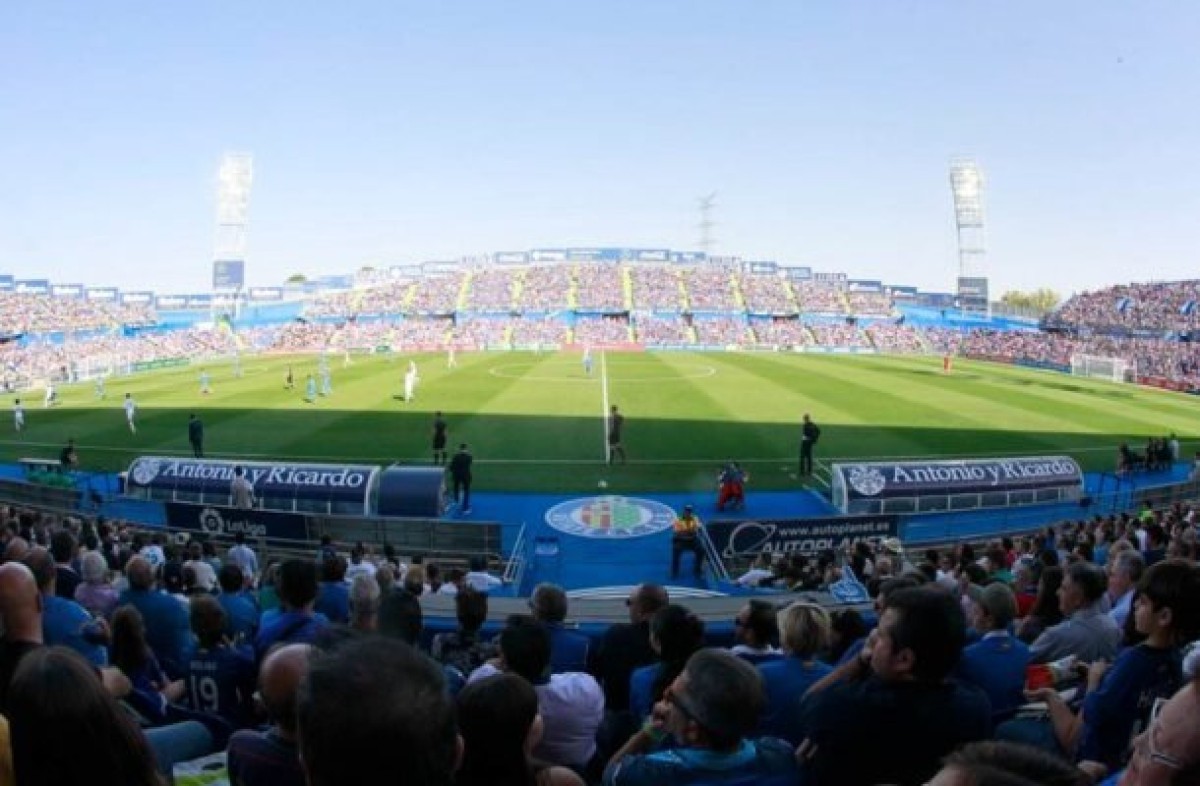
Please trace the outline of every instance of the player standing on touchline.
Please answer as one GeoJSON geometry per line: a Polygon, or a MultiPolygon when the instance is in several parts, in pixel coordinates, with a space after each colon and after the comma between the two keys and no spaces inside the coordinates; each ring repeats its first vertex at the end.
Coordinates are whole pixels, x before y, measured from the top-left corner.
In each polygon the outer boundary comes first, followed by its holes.
{"type": "Polygon", "coordinates": [[[124,408],[129,429],[131,433],[136,434],[135,416],[136,414],[136,404],[130,393],[126,393],[124,401],[124,408]]]}

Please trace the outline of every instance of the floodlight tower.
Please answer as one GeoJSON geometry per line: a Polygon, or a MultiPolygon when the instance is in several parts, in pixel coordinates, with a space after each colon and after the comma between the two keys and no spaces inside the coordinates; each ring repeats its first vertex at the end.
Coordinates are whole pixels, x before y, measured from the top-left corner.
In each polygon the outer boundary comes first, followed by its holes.
{"type": "Polygon", "coordinates": [[[253,163],[251,154],[239,153],[228,153],[223,156],[218,172],[217,187],[217,208],[214,245],[213,280],[214,304],[220,295],[232,300],[232,309],[235,315],[238,307],[238,296],[245,283],[245,259],[249,201],[253,177],[253,163]]]}
{"type": "Polygon", "coordinates": [[[715,224],[712,218],[712,213],[716,203],[716,192],[712,192],[698,199],[698,208],[700,219],[697,227],[699,231],[699,248],[704,252],[706,260],[710,257],[714,239],[712,235],[712,230],[715,224]]]}
{"type": "Polygon", "coordinates": [[[959,264],[957,288],[960,309],[965,312],[982,312],[990,316],[990,304],[986,266],[986,246],[984,229],[983,176],[977,163],[973,160],[957,159],[950,163],[950,181],[954,202],[959,264]]]}

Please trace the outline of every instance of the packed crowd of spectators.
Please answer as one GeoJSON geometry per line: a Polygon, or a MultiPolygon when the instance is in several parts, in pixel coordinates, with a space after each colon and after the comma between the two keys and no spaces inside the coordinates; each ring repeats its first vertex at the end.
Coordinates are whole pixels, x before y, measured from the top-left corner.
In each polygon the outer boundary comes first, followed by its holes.
{"type": "Polygon", "coordinates": [[[804,282],[799,284],[793,284],[799,306],[802,313],[829,314],[846,314],[846,306],[843,291],[838,287],[828,284],[809,282],[804,282]]]}
{"type": "Polygon", "coordinates": [[[630,308],[626,291],[623,269],[614,265],[580,265],[575,270],[575,307],[582,310],[613,312],[623,312],[630,308]]]}
{"type": "Polygon", "coordinates": [[[894,303],[892,298],[889,294],[881,292],[861,292],[849,291],[846,295],[849,305],[849,312],[855,316],[891,316],[894,311],[894,303]]]}
{"type": "Polygon", "coordinates": [[[543,347],[554,347],[564,342],[567,334],[567,326],[559,320],[551,318],[539,320],[521,317],[511,320],[511,340],[514,345],[525,346],[533,345],[543,347]]]}
{"type": "Polygon", "coordinates": [[[739,288],[742,294],[747,312],[755,314],[796,314],[799,308],[793,294],[792,286],[778,274],[746,274],[739,277],[739,288]]]}
{"type": "Polygon", "coordinates": [[[899,325],[892,323],[876,323],[865,329],[874,347],[882,352],[906,354],[925,352],[925,345],[921,338],[921,333],[917,328],[907,325],[899,325]]]}
{"type": "Polygon", "coordinates": [[[542,310],[557,311],[567,307],[574,285],[572,269],[564,264],[551,266],[534,266],[526,269],[523,283],[518,294],[519,303],[526,309],[538,311],[542,310]]]}
{"type": "Polygon", "coordinates": [[[634,323],[634,329],[636,340],[646,345],[689,345],[693,343],[691,326],[682,319],[664,319],[646,315],[637,317],[634,323]]]}
{"type": "Polygon", "coordinates": [[[415,284],[407,307],[411,313],[424,313],[449,314],[458,310],[464,274],[427,277],[420,279],[415,284]]]}
{"type": "Polygon", "coordinates": [[[670,311],[678,311],[682,309],[684,300],[678,273],[674,268],[658,266],[632,266],[628,269],[632,285],[633,305],[634,309],[648,309],[670,311]]]}
{"type": "Polygon", "coordinates": [[[553,583],[535,587],[526,612],[489,624],[489,593],[503,584],[479,558],[452,568],[398,555],[391,546],[341,548],[326,536],[310,555],[276,559],[236,536],[228,550],[204,539],[181,540],[126,524],[0,505],[0,782],[32,786],[81,783],[160,786],[176,764],[193,761],[241,786],[403,783],[466,786],[489,784],[794,784],[846,786],[944,784],[1183,786],[1200,773],[1200,650],[1200,587],[1196,505],[1178,503],[1060,524],[1026,537],[910,552],[894,537],[816,556],[761,554],[738,584],[809,593],[859,592],[868,603],[830,608],[807,599],[779,602],[769,594],[747,597],[728,624],[710,626],[661,585],[638,584],[627,598],[628,620],[590,634],[572,626],[569,596],[553,583]],[[425,629],[425,596],[452,596],[457,625],[431,636],[425,629]]]}
{"type": "Polygon", "coordinates": [[[157,323],[157,316],[150,305],[121,304],[116,302],[58,297],[25,293],[0,292],[0,335],[55,332],[73,332],[106,329],[123,326],[147,326],[157,323]]]}
{"type": "Polygon", "coordinates": [[[816,346],[831,347],[866,348],[871,346],[866,333],[856,325],[852,325],[841,322],[824,322],[810,325],[810,329],[815,340],[816,346]]]}
{"type": "Polygon", "coordinates": [[[813,337],[804,323],[797,318],[779,318],[776,319],[751,322],[752,334],[757,345],[767,347],[796,347],[813,344],[813,337]]]}
{"type": "Polygon", "coordinates": [[[466,303],[466,310],[496,311],[509,312],[513,310],[516,303],[515,293],[521,288],[523,275],[521,269],[505,268],[486,268],[473,271],[470,275],[466,303]]]}
{"type": "Polygon", "coordinates": [[[742,310],[734,295],[734,275],[729,269],[702,267],[683,268],[680,274],[690,311],[721,311],[725,312],[742,310]]]}
{"type": "Polygon", "coordinates": [[[629,321],[623,317],[591,317],[577,319],[573,329],[573,339],[575,343],[584,344],[613,344],[630,342],[632,339],[629,328],[629,321]]]}
{"type": "Polygon", "coordinates": [[[752,341],[753,335],[746,322],[738,319],[722,318],[707,318],[703,319],[693,318],[692,323],[698,344],[716,346],[745,346],[752,341]]]}
{"type": "Polygon", "coordinates": [[[1073,296],[1049,317],[1052,324],[1084,328],[1123,328],[1143,330],[1188,331],[1200,328],[1200,280],[1119,285],[1092,292],[1085,292],[1073,296]]]}

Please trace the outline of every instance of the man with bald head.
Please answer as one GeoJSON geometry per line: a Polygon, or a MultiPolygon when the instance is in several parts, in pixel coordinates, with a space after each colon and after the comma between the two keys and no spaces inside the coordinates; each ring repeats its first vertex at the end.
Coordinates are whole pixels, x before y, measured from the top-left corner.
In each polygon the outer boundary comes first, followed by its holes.
{"type": "Polygon", "coordinates": [[[626,602],[630,623],[611,625],[595,649],[588,670],[603,685],[607,711],[628,711],[630,676],[635,669],[655,662],[656,656],[650,645],[650,621],[654,614],[669,603],[668,593],[664,587],[654,584],[641,584],[634,588],[626,602]]]}
{"type": "Polygon", "coordinates": [[[154,570],[149,561],[142,556],[135,556],[127,563],[125,573],[130,586],[119,598],[118,605],[132,604],[142,615],[145,625],[147,641],[166,673],[173,679],[179,679],[186,675],[191,652],[193,648],[188,613],[179,601],[167,594],[156,590],[154,584],[154,570]]]}
{"type": "Polygon", "coordinates": [[[22,560],[29,551],[29,544],[24,538],[18,537],[14,537],[9,540],[5,546],[3,554],[3,562],[17,562],[22,560]]]}
{"type": "Polygon", "coordinates": [[[24,565],[18,562],[11,562],[0,566],[0,619],[3,623],[3,637],[0,641],[0,713],[6,711],[7,691],[13,674],[21,658],[28,652],[43,646],[42,619],[42,599],[32,572],[24,565]]]}
{"type": "Polygon", "coordinates": [[[264,659],[259,676],[259,694],[272,724],[266,731],[244,730],[236,732],[230,739],[227,754],[227,766],[231,782],[239,786],[305,786],[305,777],[300,762],[297,744],[296,694],[300,681],[307,672],[312,647],[307,644],[290,644],[275,649],[264,659]]]}

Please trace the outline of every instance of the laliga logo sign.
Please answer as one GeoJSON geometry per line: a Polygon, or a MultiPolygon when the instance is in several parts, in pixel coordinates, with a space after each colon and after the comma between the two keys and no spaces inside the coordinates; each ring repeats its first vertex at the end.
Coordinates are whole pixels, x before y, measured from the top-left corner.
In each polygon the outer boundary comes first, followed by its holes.
{"type": "Polygon", "coordinates": [[[722,558],[729,558],[753,554],[758,554],[777,532],[777,526],[773,524],[764,524],[759,522],[747,521],[736,526],[730,534],[728,542],[722,553],[722,558]]]}
{"type": "Polygon", "coordinates": [[[240,532],[247,535],[259,537],[266,535],[266,525],[244,520],[226,521],[224,517],[219,510],[206,507],[199,514],[199,527],[205,533],[215,535],[230,534],[240,532]]]}

